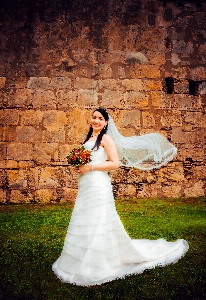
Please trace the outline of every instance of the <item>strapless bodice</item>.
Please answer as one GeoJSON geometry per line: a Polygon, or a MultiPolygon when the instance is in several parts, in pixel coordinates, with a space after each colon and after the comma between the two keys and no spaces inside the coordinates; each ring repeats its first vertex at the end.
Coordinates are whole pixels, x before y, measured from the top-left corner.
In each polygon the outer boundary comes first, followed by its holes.
{"type": "MultiPolygon", "coordinates": [[[[105,151],[104,148],[105,147],[100,146],[98,150],[92,150],[92,156],[91,154],[92,163],[102,163],[106,161],[107,160],[107,156],[105,151]]],[[[95,141],[87,141],[84,145],[84,146],[86,150],[91,150],[94,145],[95,141]]]]}

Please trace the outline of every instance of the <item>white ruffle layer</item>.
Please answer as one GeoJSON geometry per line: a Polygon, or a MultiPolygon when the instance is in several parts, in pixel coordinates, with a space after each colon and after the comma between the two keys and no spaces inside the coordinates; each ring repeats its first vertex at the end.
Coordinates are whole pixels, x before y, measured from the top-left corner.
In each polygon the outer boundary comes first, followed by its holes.
{"type": "MultiPolygon", "coordinates": [[[[79,187],[78,194],[66,236],[62,254],[52,266],[54,272],[61,281],[83,286],[98,285],[130,274],[141,273],[146,269],[162,266],[177,262],[188,250],[188,244],[185,240],[181,239],[174,242],[168,242],[164,239],[152,240],[132,240],[126,232],[117,213],[115,206],[110,179],[106,172],[94,171],[79,177],[79,187]]],[[[94,151],[92,159],[95,164],[106,159],[104,150],[101,146],[98,151],[94,151]]]]}

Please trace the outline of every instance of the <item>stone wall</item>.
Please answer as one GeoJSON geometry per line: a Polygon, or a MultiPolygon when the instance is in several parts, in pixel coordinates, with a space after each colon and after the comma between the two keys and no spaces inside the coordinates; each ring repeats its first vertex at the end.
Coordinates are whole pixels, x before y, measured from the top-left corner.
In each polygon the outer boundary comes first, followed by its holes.
{"type": "Polygon", "coordinates": [[[77,191],[77,178],[72,168],[67,166],[65,157],[68,151],[82,142],[89,127],[89,122],[93,109],[99,106],[106,107],[114,119],[120,132],[126,136],[155,132],[161,133],[177,146],[178,153],[175,159],[166,166],[152,171],[141,171],[134,169],[121,168],[111,173],[115,197],[196,197],[205,195],[205,135],[206,119],[205,115],[206,87],[206,6],[205,1],[131,1],[94,1],[44,0],[20,1],[1,1],[0,8],[0,167],[0,199],[1,203],[46,202],[74,201],[77,191]]]}

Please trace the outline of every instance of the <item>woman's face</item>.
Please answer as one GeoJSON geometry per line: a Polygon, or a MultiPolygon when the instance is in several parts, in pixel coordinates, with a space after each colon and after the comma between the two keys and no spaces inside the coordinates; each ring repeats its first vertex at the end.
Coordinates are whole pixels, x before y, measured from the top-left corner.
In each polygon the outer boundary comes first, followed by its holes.
{"type": "Polygon", "coordinates": [[[95,111],[92,116],[91,123],[92,129],[93,127],[93,132],[98,133],[102,130],[105,125],[107,125],[108,122],[106,121],[101,113],[97,111],[95,111]]]}

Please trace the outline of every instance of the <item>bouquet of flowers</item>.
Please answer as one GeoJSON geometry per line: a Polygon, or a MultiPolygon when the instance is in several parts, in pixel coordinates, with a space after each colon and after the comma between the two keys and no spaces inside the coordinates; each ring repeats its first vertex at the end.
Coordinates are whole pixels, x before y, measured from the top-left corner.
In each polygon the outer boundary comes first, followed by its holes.
{"type": "Polygon", "coordinates": [[[78,167],[82,165],[84,165],[90,162],[91,162],[91,150],[86,150],[84,146],[82,146],[78,148],[74,148],[66,157],[69,165],[74,165],[72,166],[78,167]]]}

